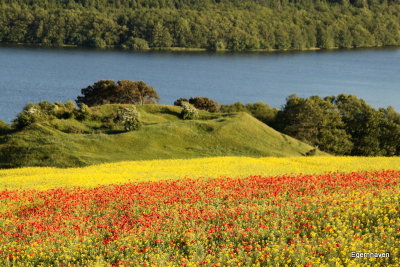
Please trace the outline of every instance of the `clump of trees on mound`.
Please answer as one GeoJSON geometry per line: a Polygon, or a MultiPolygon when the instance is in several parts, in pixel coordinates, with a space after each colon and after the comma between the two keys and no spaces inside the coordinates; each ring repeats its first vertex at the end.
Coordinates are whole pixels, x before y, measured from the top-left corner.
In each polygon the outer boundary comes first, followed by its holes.
{"type": "MultiPolygon", "coordinates": [[[[341,95],[324,97],[316,96],[305,98],[294,95],[288,97],[282,109],[271,108],[268,104],[257,102],[253,104],[243,104],[239,102],[229,105],[221,105],[215,101],[206,97],[179,98],[173,104],[182,107],[180,118],[186,120],[199,119],[199,110],[227,113],[236,112],[246,112],[275,129],[326,152],[338,155],[377,156],[389,156],[400,155],[400,115],[392,107],[375,109],[362,100],[353,95],[339,94],[341,95]]],[[[29,103],[10,125],[0,121],[0,135],[5,135],[22,129],[36,122],[44,122],[56,119],[74,119],[80,121],[100,121],[102,129],[130,131],[137,130],[142,126],[141,116],[134,105],[153,104],[158,102],[159,98],[155,89],[142,81],[121,81],[101,80],[81,90],[83,96],[78,96],[76,101],[78,108],[71,100],[64,104],[57,102],[53,104],[46,101],[38,103],[29,103]],[[92,111],[91,107],[104,104],[132,104],[128,106],[123,106],[106,114],[97,114],[92,111]]],[[[82,133],[80,129],[70,125],[67,132],[74,133],[82,133]]]]}
{"type": "Polygon", "coordinates": [[[263,103],[248,104],[244,105],[240,102],[230,105],[223,105],[220,111],[227,112],[244,111],[252,114],[270,126],[279,131],[316,147],[326,152],[338,155],[373,156],[389,156],[400,155],[400,115],[392,107],[375,109],[362,100],[353,95],[341,94],[337,96],[330,96],[323,98],[319,96],[314,96],[303,98],[296,95],[291,95],[286,99],[286,103],[281,110],[274,109],[263,103]]]}
{"type": "Polygon", "coordinates": [[[171,47],[200,48],[212,51],[221,50],[238,51],[260,49],[279,49],[340,48],[400,45],[400,6],[397,0],[382,1],[370,0],[353,0],[349,1],[325,0],[318,1],[304,0],[299,1],[265,0],[224,1],[204,0],[149,0],[145,1],[129,0],[110,1],[78,0],[46,0],[42,1],[22,0],[0,0],[0,43],[21,43],[54,46],[72,45],[90,47],[118,47],[135,50],[156,49],[171,47]]]}

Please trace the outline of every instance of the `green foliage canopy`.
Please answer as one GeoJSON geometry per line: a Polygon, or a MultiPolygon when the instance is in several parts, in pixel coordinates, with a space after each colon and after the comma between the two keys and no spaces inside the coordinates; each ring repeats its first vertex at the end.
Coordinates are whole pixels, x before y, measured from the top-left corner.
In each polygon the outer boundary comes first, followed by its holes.
{"type": "Polygon", "coordinates": [[[159,97],[155,89],[142,81],[133,81],[123,80],[116,83],[111,80],[101,80],[81,90],[82,96],[78,96],[76,102],[79,106],[85,104],[88,106],[93,106],[107,104],[153,104],[159,101],[159,97]]]}
{"type": "Polygon", "coordinates": [[[115,47],[137,50],[158,49],[168,47],[201,48],[212,51],[225,50],[235,51],[265,49],[295,49],[360,47],[400,45],[400,5],[395,1],[338,1],[330,0],[314,1],[246,0],[242,1],[230,0],[225,1],[203,0],[148,0],[144,1],[130,0],[109,1],[101,0],[45,0],[41,1],[33,0],[0,0],[0,43],[20,43],[53,46],[71,45],[102,48],[115,47]]]}

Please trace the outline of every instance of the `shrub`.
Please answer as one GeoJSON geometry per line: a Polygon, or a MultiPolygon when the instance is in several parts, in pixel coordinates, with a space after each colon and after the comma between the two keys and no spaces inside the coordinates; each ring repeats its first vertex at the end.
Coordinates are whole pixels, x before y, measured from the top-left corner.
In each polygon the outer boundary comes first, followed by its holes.
{"type": "Polygon", "coordinates": [[[189,99],[189,103],[193,105],[195,108],[208,111],[209,112],[217,112],[219,108],[219,107],[218,103],[206,97],[195,97],[189,99]]]}
{"type": "Polygon", "coordinates": [[[62,119],[66,119],[73,118],[77,110],[75,105],[72,101],[68,101],[64,104],[57,102],[53,104],[47,101],[42,101],[38,103],[29,103],[24,107],[23,111],[19,113],[12,123],[12,128],[19,130],[36,122],[41,121],[47,121],[56,118],[62,119]]]}
{"type": "Polygon", "coordinates": [[[199,116],[198,111],[194,106],[187,102],[182,102],[182,106],[183,108],[181,114],[180,114],[182,119],[186,120],[190,120],[197,119],[199,116]]]}
{"type": "MultiPolygon", "coordinates": [[[[34,103],[29,103],[24,107],[23,111],[18,114],[15,120],[13,120],[12,124],[13,128],[19,130],[32,124],[32,123],[46,119],[49,115],[45,113],[49,111],[49,108],[47,104],[47,103],[38,104],[34,103]]],[[[54,115],[54,110],[53,113],[54,115]]]]}
{"type": "Polygon", "coordinates": [[[132,131],[140,129],[142,125],[140,115],[135,106],[130,106],[132,107],[125,108],[121,108],[118,112],[118,121],[120,121],[123,125],[126,131],[132,131]]]}
{"type": "Polygon", "coordinates": [[[226,105],[221,105],[220,110],[220,111],[224,113],[241,112],[248,112],[248,111],[245,105],[244,105],[240,102],[235,102],[234,104],[226,105]]]}
{"type": "Polygon", "coordinates": [[[60,103],[61,102],[56,102],[53,106],[53,111],[55,116],[60,119],[66,119],[73,118],[75,114],[79,110],[77,110],[75,105],[72,101],[68,101],[64,104],[60,103]]]}
{"type": "Polygon", "coordinates": [[[76,111],[76,117],[77,119],[82,121],[83,120],[87,120],[91,118],[91,111],[89,107],[85,104],[82,104],[80,107],[80,109],[76,111]]]}
{"type": "Polygon", "coordinates": [[[317,148],[314,148],[305,153],[305,156],[315,156],[317,152],[317,148]]]}
{"type": "Polygon", "coordinates": [[[37,104],[40,111],[43,116],[55,116],[55,105],[47,101],[42,101],[37,104]]]}
{"type": "Polygon", "coordinates": [[[119,120],[119,114],[112,114],[108,116],[102,118],[102,128],[104,128],[110,130],[114,130],[116,128],[118,120],[119,120]]]}
{"type": "Polygon", "coordinates": [[[65,111],[71,114],[72,114],[76,111],[76,107],[73,101],[70,100],[66,102],[64,106],[65,106],[65,111]]]}
{"type": "Polygon", "coordinates": [[[6,134],[10,132],[11,130],[10,126],[5,122],[1,120],[0,121],[0,135],[6,134]]]}

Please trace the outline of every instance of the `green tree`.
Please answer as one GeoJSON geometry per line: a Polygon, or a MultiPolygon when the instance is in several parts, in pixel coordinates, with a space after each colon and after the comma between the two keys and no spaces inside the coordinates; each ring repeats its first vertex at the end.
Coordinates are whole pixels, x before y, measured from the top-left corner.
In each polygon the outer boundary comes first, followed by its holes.
{"type": "Polygon", "coordinates": [[[259,120],[271,126],[274,122],[277,114],[278,113],[278,109],[272,108],[267,104],[262,102],[257,102],[253,104],[248,104],[245,106],[246,110],[259,120]]]}
{"type": "Polygon", "coordinates": [[[189,99],[189,103],[191,104],[198,109],[205,110],[211,112],[217,112],[219,109],[219,104],[211,99],[210,99],[206,97],[194,97],[189,99]]]}
{"type": "Polygon", "coordinates": [[[131,81],[125,80],[123,81],[118,81],[118,101],[122,104],[125,100],[129,103],[144,105],[142,104],[153,104],[159,101],[159,97],[155,89],[149,85],[142,81],[131,81]]]}
{"type": "Polygon", "coordinates": [[[340,155],[349,153],[352,148],[352,143],[349,136],[344,129],[344,125],[339,112],[332,103],[317,96],[313,96],[307,99],[299,97],[295,95],[292,95],[287,98],[287,102],[282,111],[277,114],[275,126],[284,133],[317,147],[326,152],[340,155]]]}
{"type": "Polygon", "coordinates": [[[353,42],[352,46],[357,47],[364,47],[370,45],[374,45],[374,39],[371,35],[368,30],[365,29],[362,25],[358,24],[351,29],[351,33],[353,37],[353,42]]]}
{"type": "Polygon", "coordinates": [[[190,44],[190,40],[192,39],[190,26],[188,20],[184,18],[178,18],[175,25],[174,32],[175,36],[176,44],[179,47],[188,47],[190,44]]]}
{"type": "Polygon", "coordinates": [[[80,107],[83,103],[89,106],[108,104],[151,104],[159,101],[158,95],[155,89],[142,81],[119,81],[116,83],[111,80],[101,80],[81,90],[82,96],[78,96],[76,102],[80,107]]]}
{"type": "Polygon", "coordinates": [[[160,23],[156,23],[156,24],[153,29],[152,34],[152,47],[160,48],[163,47],[171,47],[173,43],[172,37],[171,36],[167,28],[165,27],[160,23]]]}
{"type": "Polygon", "coordinates": [[[289,49],[291,46],[291,40],[289,34],[289,33],[285,27],[283,25],[279,24],[277,28],[275,30],[275,47],[273,48],[280,49],[289,49]]]}
{"type": "Polygon", "coordinates": [[[334,42],[330,28],[323,25],[319,25],[317,28],[317,31],[316,44],[318,48],[322,48],[326,49],[334,47],[334,42]]]}
{"type": "Polygon", "coordinates": [[[382,122],[382,116],[362,99],[360,99],[353,95],[349,95],[341,94],[335,98],[333,102],[340,112],[342,119],[345,124],[346,132],[351,135],[351,140],[354,145],[351,153],[352,155],[375,156],[385,154],[380,144],[380,126],[382,122]]]}

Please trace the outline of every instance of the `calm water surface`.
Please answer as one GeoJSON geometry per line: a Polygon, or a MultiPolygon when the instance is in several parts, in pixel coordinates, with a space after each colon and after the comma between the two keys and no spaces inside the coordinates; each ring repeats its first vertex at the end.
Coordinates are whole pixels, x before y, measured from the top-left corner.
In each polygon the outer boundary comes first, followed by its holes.
{"type": "Polygon", "coordinates": [[[400,112],[400,48],[384,49],[296,52],[220,54],[197,53],[155,52],[137,53],[113,50],[100,51],[96,50],[28,48],[24,47],[0,47],[0,119],[10,122],[26,103],[44,100],[65,102],[76,98],[80,93],[80,89],[101,79],[124,80],[142,80],[155,87],[161,98],[161,104],[172,104],[178,97],[206,96],[224,104],[240,101],[244,103],[263,101],[275,107],[283,105],[287,96],[294,93],[304,97],[312,95],[336,95],[340,93],[354,94],[364,99],[375,107],[393,106],[400,112]]]}

